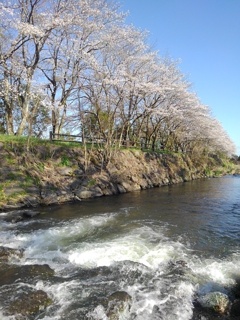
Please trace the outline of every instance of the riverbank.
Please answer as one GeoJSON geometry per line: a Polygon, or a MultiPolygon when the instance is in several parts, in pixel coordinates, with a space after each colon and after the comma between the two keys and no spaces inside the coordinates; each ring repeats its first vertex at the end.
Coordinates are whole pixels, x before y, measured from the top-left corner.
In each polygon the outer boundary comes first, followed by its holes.
{"type": "Polygon", "coordinates": [[[238,166],[226,159],[222,159],[216,155],[208,156],[201,155],[193,157],[183,154],[150,153],[139,150],[126,149],[114,151],[110,161],[105,164],[103,152],[97,149],[86,150],[80,147],[48,144],[26,146],[19,144],[7,144],[0,142],[0,210],[45,205],[59,204],[71,201],[80,201],[84,199],[116,194],[173,184],[191,180],[228,174],[233,174],[239,171],[238,166]]]}

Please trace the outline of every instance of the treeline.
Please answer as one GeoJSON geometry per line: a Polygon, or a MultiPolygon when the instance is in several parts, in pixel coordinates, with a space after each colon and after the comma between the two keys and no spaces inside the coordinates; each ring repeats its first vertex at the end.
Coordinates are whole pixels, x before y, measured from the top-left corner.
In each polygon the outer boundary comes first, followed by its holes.
{"type": "Polygon", "coordinates": [[[229,155],[235,153],[235,147],[220,123],[212,116],[209,108],[203,104],[191,89],[191,85],[180,71],[176,62],[159,56],[158,52],[153,52],[147,44],[145,33],[125,23],[125,14],[121,12],[118,4],[105,0],[3,0],[0,5],[0,127],[1,133],[44,137],[50,129],[54,134],[69,133],[82,136],[82,141],[103,141],[106,149],[126,143],[154,149],[163,148],[171,151],[182,152],[223,152],[229,155]]]}

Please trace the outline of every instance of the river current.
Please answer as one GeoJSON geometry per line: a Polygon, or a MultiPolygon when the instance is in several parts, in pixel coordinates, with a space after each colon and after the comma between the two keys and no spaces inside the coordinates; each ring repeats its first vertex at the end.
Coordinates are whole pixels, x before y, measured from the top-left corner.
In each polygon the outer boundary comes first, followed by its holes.
{"type": "MultiPolygon", "coordinates": [[[[47,264],[55,271],[55,276],[46,280],[37,280],[28,284],[36,289],[44,290],[52,299],[54,303],[35,319],[53,320],[108,320],[106,310],[101,302],[115,292],[124,291],[132,298],[131,307],[121,315],[119,319],[132,320],[152,320],[156,319],[173,320],[184,320],[193,319],[193,301],[195,296],[200,296],[213,291],[226,292],[240,277],[240,177],[228,176],[220,178],[199,180],[137,192],[88,200],[73,204],[32,209],[41,213],[36,217],[16,223],[7,222],[5,218],[7,213],[0,213],[0,245],[18,249],[24,249],[23,257],[15,262],[22,265],[47,264]]],[[[0,287],[0,295],[4,295],[9,288],[7,285],[0,287]]],[[[0,319],[11,319],[1,315],[1,301],[0,304],[0,319]]],[[[27,283],[19,281],[18,288],[27,283]]]]}

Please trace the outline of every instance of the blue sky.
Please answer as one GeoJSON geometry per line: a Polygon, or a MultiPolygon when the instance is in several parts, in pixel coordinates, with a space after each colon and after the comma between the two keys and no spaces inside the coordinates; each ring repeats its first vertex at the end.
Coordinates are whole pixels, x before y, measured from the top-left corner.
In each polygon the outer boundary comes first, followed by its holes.
{"type": "Polygon", "coordinates": [[[240,0],[120,0],[121,9],[125,12],[129,10],[129,15],[126,22],[131,24],[140,29],[149,31],[148,42],[154,50],[158,50],[161,56],[168,56],[176,60],[180,59],[179,69],[186,75],[188,80],[193,84],[193,89],[197,94],[202,102],[210,107],[213,116],[219,120],[237,147],[237,154],[240,154],[240,0]]]}

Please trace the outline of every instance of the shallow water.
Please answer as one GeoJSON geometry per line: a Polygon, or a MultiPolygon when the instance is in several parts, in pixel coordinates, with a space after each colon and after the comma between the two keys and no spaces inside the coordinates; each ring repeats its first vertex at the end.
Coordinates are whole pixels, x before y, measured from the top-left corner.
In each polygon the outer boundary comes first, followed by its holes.
{"type": "MultiPolygon", "coordinates": [[[[126,291],[132,298],[131,308],[121,315],[121,319],[151,320],[155,319],[174,320],[184,320],[193,319],[193,300],[196,295],[202,295],[211,291],[228,291],[240,277],[240,177],[227,176],[222,178],[199,180],[173,186],[169,186],[121,195],[95,199],[75,204],[42,208],[39,215],[35,218],[14,224],[5,221],[5,213],[0,213],[0,245],[25,250],[22,259],[13,262],[19,264],[48,264],[55,272],[56,276],[47,280],[36,280],[27,284],[32,287],[46,291],[55,303],[35,319],[81,320],[86,319],[101,320],[108,319],[102,301],[116,291],[126,291]]],[[[11,290],[11,286],[1,286],[0,295],[6,294],[7,290],[11,290]]],[[[26,282],[19,282],[17,286],[26,285],[26,282]]]]}

